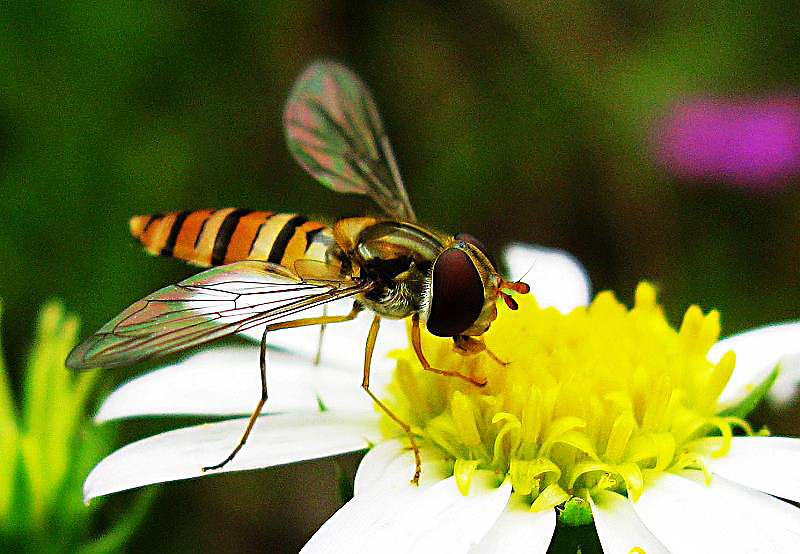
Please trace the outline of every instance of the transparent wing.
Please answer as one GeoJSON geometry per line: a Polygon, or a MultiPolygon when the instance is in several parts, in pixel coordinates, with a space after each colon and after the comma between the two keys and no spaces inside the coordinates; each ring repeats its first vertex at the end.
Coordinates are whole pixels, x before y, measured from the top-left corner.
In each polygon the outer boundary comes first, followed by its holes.
{"type": "Polygon", "coordinates": [[[143,360],[172,353],[266,323],[295,319],[300,311],[338,299],[354,295],[369,289],[369,285],[351,281],[343,281],[312,284],[305,282],[279,266],[253,261],[243,261],[207,270],[177,284],[165,287],[130,306],[70,353],[65,365],[73,369],[106,368],[128,366],[143,360]]]}
{"type": "Polygon", "coordinates": [[[284,115],[284,124],[289,150],[302,167],[326,186],[337,192],[364,194],[372,198],[388,215],[401,220],[414,222],[416,218],[406,192],[387,136],[372,96],[360,79],[347,68],[330,61],[320,61],[311,65],[296,81],[287,102],[284,115]]]}

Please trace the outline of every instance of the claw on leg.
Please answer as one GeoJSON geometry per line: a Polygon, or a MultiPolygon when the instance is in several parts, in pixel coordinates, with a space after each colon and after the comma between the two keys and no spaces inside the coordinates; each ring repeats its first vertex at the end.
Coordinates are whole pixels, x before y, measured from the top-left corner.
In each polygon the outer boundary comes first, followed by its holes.
{"type": "Polygon", "coordinates": [[[509,363],[501,360],[488,348],[483,340],[468,336],[460,335],[454,337],[454,350],[463,355],[475,355],[484,352],[500,366],[505,366],[509,363]]]}
{"type": "Polygon", "coordinates": [[[424,370],[432,372],[441,375],[459,378],[479,387],[485,386],[487,382],[484,377],[476,377],[461,373],[457,371],[439,369],[432,367],[425,357],[422,350],[421,341],[419,315],[415,313],[412,319],[412,345],[419,360],[424,370]]]}

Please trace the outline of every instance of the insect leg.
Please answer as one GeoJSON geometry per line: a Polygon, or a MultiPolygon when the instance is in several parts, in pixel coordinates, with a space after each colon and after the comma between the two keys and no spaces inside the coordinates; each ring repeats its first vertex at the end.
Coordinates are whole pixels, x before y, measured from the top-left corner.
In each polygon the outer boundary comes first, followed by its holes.
{"type": "Polygon", "coordinates": [[[369,385],[371,362],[378,331],[380,326],[380,316],[375,315],[369,330],[365,351],[365,358],[363,374],[362,387],[367,393],[378,407],[400,426],[406,434],[413,450],[415,459],[415,473],[410,483],[418,485],[419,479],[421,472],[421,462],[420,451],[412,432],[411,427],[394,413],[369,389],[369,385]]]}
{"type": "MultiPolygon", "coordinates": [[[[324,333],[326,328],[326,324],[321,324],[319,328],[319,332],[317,350],[316,354],[313,361],[313,365],[317,366],[320,365],[323,342],[324,333]]],[[[328,305],[324,303],[323,308],[323,317],[327,317],[327,311],[328,305]]]]}
{"type": "Polygon", "coordinates": [[[505,362],[500,359],[488,348],[483,340],[470,336],[458,335],[453,337],[454,343],[454,350],[460,354],[466,356],[475,355],[484,352],[500,366],[507,366],[509,362],[505,362]]]}
{"type": "Polygon", "coordinates": [[[261,396],[255,409],[249,418],[247,426],[238,444],[228,456],[220,463],[210,466],[202,467],[203,471],[207,471],[221,468],[233,459],[246,442],[258,416],[260,414],[268,396],[266,377],[266,338],[269,327],[268,325],[265,329],[260,342],[260,365],[261,387],[261,396]]]}
{"type": "Polygon", "coordinates": [[[415,313],[412,317],[412,345],[419,360],[424,370],[432,372],[440,375],[456,377],[460,378],[477,386],[482,386],[486,385],[486,378],[475,377],[455,371],[438,369],[432,367],[423,354],[421,343],[419,315],[415,313]]]}
{"type": "Polygon", "coordinates": [[[219,469],[232,460],[245,444],[267,399],[266,364],[266,338],[268,332],[286,328],[292,328],[313,325],[322,325],[353,320],[364,308],[356,301],[351,311],[345,315],[304,318],[267,325],[262,336],[260,347],[260,360],[261,382],[262,387],[261,396],[255,409],[250,416],[245,430],[238,444],[228,456],[220,463],[210,466],[202,467],[203,471],[219,469]]]}

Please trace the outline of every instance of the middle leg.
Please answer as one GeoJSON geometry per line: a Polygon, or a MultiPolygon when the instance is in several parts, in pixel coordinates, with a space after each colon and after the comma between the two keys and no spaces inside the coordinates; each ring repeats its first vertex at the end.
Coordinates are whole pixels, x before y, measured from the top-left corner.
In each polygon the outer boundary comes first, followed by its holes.
{"type": "Polygon", "coordinates": [[[404,421],[398,416],[387,406],[369,389],[371,362],[372,357],[380,324],[380,316],[375,314],[368,334],[365,352],[365,359],[363,371],[362,387],[381,410],[402,428],[408,438],[415,457],[415,472],[411,481],[412,485],[418,485],[419,479],[421,472],[421,460],[420,451],[410,425],[404,421]]]}

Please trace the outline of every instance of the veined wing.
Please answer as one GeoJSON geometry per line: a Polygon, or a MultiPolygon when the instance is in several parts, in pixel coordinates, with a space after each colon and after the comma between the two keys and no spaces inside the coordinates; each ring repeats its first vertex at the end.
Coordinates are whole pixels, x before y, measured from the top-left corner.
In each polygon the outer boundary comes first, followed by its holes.
{"type": "Polygon", "coordinates": [[[331,61],[318,61],[307,68],[294,85],[287,102],[284,115],[284,124],[289,150],[301,166],[324,185],[338,192],[364,194],[372,198],[388,215],[401,220],[414,222],[416,218],[401,178],[393,152],[372,96],[361,80],[347,68],[331,61]]]}
{"type": "Polygon", "coordinates": [[[78,369],[123,367],[151,358],[175,352],[263,324],[296,319],[299,312],[337,299],[355,295],[369,289],[369,284],[348,280],[313,284],[305,282],[279,266],[257,261],[243,261],[214,268],[200,273],[175,285],[168,286],[133,304],[72,351],[66,361],[68,367],[78,369]]]}

